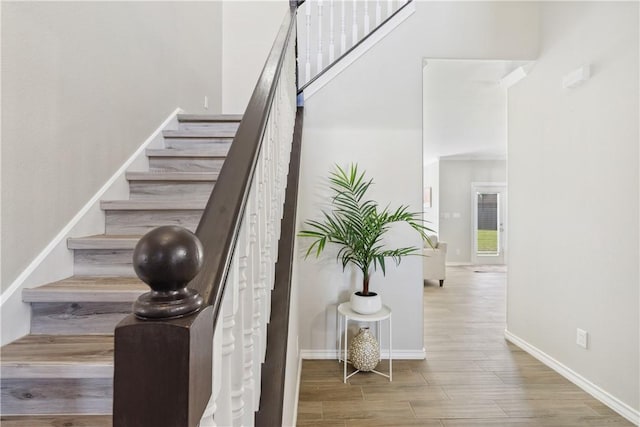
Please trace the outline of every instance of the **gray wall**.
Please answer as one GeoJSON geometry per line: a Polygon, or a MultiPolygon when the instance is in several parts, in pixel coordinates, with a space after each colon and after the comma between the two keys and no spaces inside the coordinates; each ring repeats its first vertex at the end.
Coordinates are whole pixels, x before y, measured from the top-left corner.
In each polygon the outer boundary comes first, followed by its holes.
{"type": "Polygon", "coordinates": [[[447,262],[471,263],[472,259],[472,242],[471,238],[472,228],[471,189],[471,182],[506,182],[507,174],[505,160],[440,160],[440,240],[448,242],[447,262]]]}
{"type": "Polygon", "coordinates": [[[221,108],[222,7],[220,2],[2,2],[2,194],[1,198],[2,266],[1,278],[3,291],[118,168],[167,116],[178,107],[190,112],[203,112],[204,95],[209,97],[209,112],[219,112],[221,108]]]}
{"type": "Polygon", "coordinates": [[[509,90],[509,212],[511,225],[508,240],[510,250],[507,299],[508,331],[559,362],[635,410],[640,409],[639,326],[639,181],[639,82],[639,7],[637,2],[549,2],[542,5],[542,44],[540,57],[530,75],[509,90]],[[579,87],[568,90],[562,88],[562,77],[586,63],[592,64],[592,78],[579,87]],[[576,345],[576,327],[590,333],[589,349],[584,349],[576,345]]]}

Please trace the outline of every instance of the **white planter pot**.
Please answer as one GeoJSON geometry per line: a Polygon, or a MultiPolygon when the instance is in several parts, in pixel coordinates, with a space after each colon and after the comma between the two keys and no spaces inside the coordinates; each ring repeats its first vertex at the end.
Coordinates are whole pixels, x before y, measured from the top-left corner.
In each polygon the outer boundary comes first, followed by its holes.
{"type": "Polygon", "coordinates": [[[382,304],[380,295],[372,292],[367,296],[358,295],[359,292],[352,294],[350,299],[351,305],[352,310],[360,314],[372,314],[377,312],[382,309],[382,304]]]}

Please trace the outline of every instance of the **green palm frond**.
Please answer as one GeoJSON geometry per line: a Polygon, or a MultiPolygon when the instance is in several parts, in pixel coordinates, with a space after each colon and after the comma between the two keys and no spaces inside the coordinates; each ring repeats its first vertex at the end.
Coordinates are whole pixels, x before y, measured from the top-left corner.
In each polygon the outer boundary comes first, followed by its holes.
{"type": "Polygon", "coordinates": [[[384,233],[389,230],[391,223],[405,222],[420,234],[421,238],[431,244],[426,233],[434,231],[426,226],[419,213],[410,212],[407,206],[403,205],[392,211],[388,206],[381,210],[374,200],[365,200],[365,196],[374,181],[365,177],[365,172],[359,172],[357,164],[352,164],[346,170],[337,165],[335,170],[329,176],[330,188],[333,194],[331,198],[333,210],[329,212],[322,212],[323,220],[308,220],[304,223],[307,228],[299,232],[298,236],[313,239],[306,252],[305,258],[313,254],[318,258],[329,242],[342,246],[337,254],[337,259],[345,269],[348,264],[353,264],[361,270],[366,280],[372,270],[379,268],[385,275],[386,271],[385,258],[391,258],[397,266],[403,257],[419,253],[421,248],[407,247],[392,249],[384,248],[381,243],[384,233]]]}

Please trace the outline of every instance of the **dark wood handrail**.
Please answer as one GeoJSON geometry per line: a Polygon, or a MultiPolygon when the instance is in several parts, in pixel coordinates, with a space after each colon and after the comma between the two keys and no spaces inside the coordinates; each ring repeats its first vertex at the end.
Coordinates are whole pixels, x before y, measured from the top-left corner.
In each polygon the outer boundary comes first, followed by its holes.
{"type": "Polygon", "coordinates": [[[278,260],[275,267],[275,282],[271,297],[271,319],[267,331],[267,350],[262,372],[262,390],[259,410],[255,415],[255,425],[259,427],[282,426],[288,335],[292,270],[294,249],[298,187],[302,138],[303,108],[298,106],[296,117],[283,214],[281,233],[278,250],[278,260]]]}
{"type": "Polygon", "coordinates": [[[393,18],[401,11],[414,1],[412,0],[408,0],[407,2],[386,18],[376,27],[368,34],[365,36],[343,54],[337,58],[320,72],[298,89],[298,95],[304,92],[304,90],[317,80],[345,57],[357,48],[393,18]]]}
{"type": "Polygon", "coordinates": [[[294,33],[296,8],[292,6],[284,19],[252,95],[218,179],[204,211],[196,232],[204,247],[204,262],[199,274],[189,283],[188,287],[196,290],[204,297],[205,305],[213,305],[214,317],[217,320],[224,291],[224,284],[229,271],[231,259],[237,238],[255,169],[261,148],[261,144],[266,128],[271,105],[275,96],[276,84],[280,76],[287,46],[296,41],[290,36],[294,33]]]}
{"type": "MultiPolygon", "coordinates": [[[[119,323],[115,331],[114,411],[113,427],[197,426],[212,392],[211,373],[213,331],[220,313],[226,281],[252,183],[268,121],[288,49],[295,40],[295,5],[291,5],[284,19],[255,88],[196,232],[203,249],[202,266],[198,274],[188,285],[190,290],[172,282],[169,290],[163,280],[157,283],[145,280],[152,288],[151,297],[138,301],[138,313],[153,313],[144,320],[131,315],[119,323]],[[174,287],[179,290],[174,295],[181,298],[178,310],[174,310],[172,304],[164,304],[162,310],[148,310],[157,302],[167,298],[174,287]],[[163,316],[164,312],[175,317],[163,316]]],[[[150,238],[148,243],[161,251],[160,239],[150,238]]],[[[175,242],[185,247],[190,247],[188,237],[185,242],[175,242]]],[[[184,277],[184,272],[177,272],[176,277],[184,277]]]]}

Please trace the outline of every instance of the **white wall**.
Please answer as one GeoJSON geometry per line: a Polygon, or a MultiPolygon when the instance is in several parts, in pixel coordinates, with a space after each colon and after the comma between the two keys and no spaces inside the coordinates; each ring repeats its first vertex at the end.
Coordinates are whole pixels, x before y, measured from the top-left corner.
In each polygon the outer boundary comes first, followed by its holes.
{"type": "Polygon", "coordinates": [[[502,78],[524,61],[482,60],[441,60],[427,59],[423,74],[423,86],[424,148],[426,161],[446,156],[461,155],[468,157],[488,159],[495,158],[506,158],[507,117],[506,90],[498,84],[502,78]]]}
{"type": "Polygon", "coordinates": [[[602,389],[638,413],[640,397],[639,308],[639,165],[638,2],[549,2],[542,5],[542,43],[540,56],[530,75],[509,90],[509,167],[510,261],[508,277],[508,331],[602,389]],[[592,64],[592,78],[579,88],[562,89],[562,77],[585,63],[592,64]],[[585,350],[576,345],[576,327],[589,331],[589,348],[585,350]]]}
{"type": "Polygon", "coordinates": [[[473,212],[471,204],[471,182],[488,182],[505,183],[507,177],[506,160],[440,160],[440,239],[448,243],[447,262],[472,263],[472,228],[473,212]]]}
{"type": "Polygon", "coordinates": [[[229,114],[243,114],[284,17],[288,10],[289,0],[257,1],[227,1],[222,2],[222,112],[229,114]]]}
{"type": "Polygon", "coordinates": [[[190,112],[203,112],[204,95],[209,97],[209,112],[219,112],[221,107],[221,59],[222,55],[221,4],[217,2],[2,2],[2,269],[1,278],[3,291],[163,120],[179,106],[190,112]]]}
{"type": "MultiPolygon", "coordinates": [[[[416,147],[412,142],[421,137],[419,131],[383,130],[374,133],[364,130],[350,130],[346,129],[324,130],[311,127],[305,124],[299,201],[298,206],[298,227],[307,219],[317,219],[321,209],[327,206],[327,177],[336,162],[345,168],[351,162],[357,161],[359,165],[375,183],[368,195],[383,206],[389,203],[392,208],[408,203],[413,211],[421,211],[420,182],[408,183],[407,177],[421,177],[421,162],[415,156],[416,147]],[[403,174],[394,174],[382,159],[391,159],[403,165],[403,174]],[[396,138],[396,144],[385,143],[391,138],[396,138]]],[[[297,280],[300,287],[300,323],[300,347],[306,350],[335,350],[337,346],[335,331],[336,311],[337,304],[348,300],[350,294],[361,287],[362,275],[348,269],[345,275],[335,259],[335,251],[328,249],[320,259],[310,258],[303,261],[303,255],[308,243],[298,239],[297,280]]],[[[407,257],[398,269],[390,262],[385,278],[379,271],[372,275],[370,285],[372,290],[381,294],[384,303],[395,309],[394,321],[397,326],[396,332],[411,324],[410,331],[395,334],[394,348],[400,351],[422,351],[422,322],[414,319],[422,319],[422,300],[421,263],[419,257],[407,257]]],[[[421,246],[419,235],[402,230],[397,239],[400,245],[421,246]]],[[[313,119],[313,110],[306,112],[308,118],[313,119]]]]}
{"type": "MultiPolygon", "coordinates": [[[[422,66],[424,57],[534,59],[538,48],[538,5],[529,3],[441,2],[418,2],[416,13],[324,87],[305,103],[305,115],[299,207],[299,222],[317,216],[323,193],[322,186],[333,163],[344,165],[357,161],[377,182],[373,195],[380,203],[405,204],[419,212],[422,207],[422,66]]],[[[300,288],[300,343],[306,355],[333,356],[337,345],[335,333],[335,305],[347,299],[357,280],[350,274],[344,274],[332,257],[305,260],[299,255],[297,280],[300,288]]],[[[385,279],[378,272],[372,279],[374,290],[382,292],[383,300],[394,309],[394,348],[399,350],[397,357],[419,357],[423,354],[422,321],[422,268],[420,259],[412,257],[404,260],[398,268],[390,267],[385,279]]],[[[414,235],[399,236],[411,245],[420,243],[414,235]]]]}

